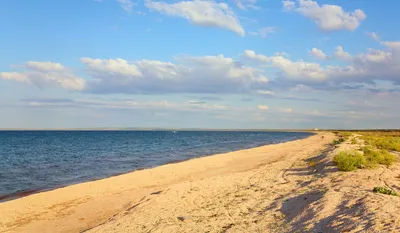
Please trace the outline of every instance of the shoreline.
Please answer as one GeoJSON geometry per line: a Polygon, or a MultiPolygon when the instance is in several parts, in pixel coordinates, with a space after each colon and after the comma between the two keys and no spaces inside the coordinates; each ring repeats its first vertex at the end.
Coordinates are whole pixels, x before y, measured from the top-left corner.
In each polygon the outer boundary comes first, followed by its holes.
{"type": "Polygon", "coordinates": [[[318,135],[325,133],[315,133],[305,138],[276,144],[270,144],[258,147],[186,160],[178,163],[166,164],[152,168],[122,174],[107,178],[72,185],[48,191],[42,192],[0,203],[0,215],[4,218],[0,219],[0,231],[25,232],[53,232],[57,227],[57,232],[81,231],[95,227],[121,211],[128,205],[141,199],[145,196],[152,195],[169,186],[188,181],[194,182],[212,177],[218,177],[225,174],[233,174],[250,170],[275,161],[283,159],[290,150],[301,152],[304,146],[320,150],[331,138],[326,136],[323,143],[318,135]],[[316,145],[316,141],[321,147],[316,145]]]}
{"type": "MultiPolygon", "coordinates": [[[[0,204],[3,203],[14,200],[26,197],[31,195],[38,194],[55,190],[68,187],[74,185],[76,185],[88,182],[93,182],[118,176],[138,171],[152,169],[162,166],[170,164],[175,164],[180,163],[194,159],[196,159],[228,153],[257,148],[270,145],[277,145],[283,143],[306,139],[310,137],[318,134],[317,132],[313,132],[309,131],[310,135],[304,138],[287,141],[260,145],[253,147],[242,149],[229,151],[221,153],[215,154],[208,154],[190,158],[179,160],[174,160],[164,163],[150,167],[140,167],[134,170],[130,170],[125,172],[117,173],[111,175],[106,177],[89,179],[90,180],[71,182],[73,183],[62,184],[55,187],[51,187],[40,189],[30,190],[26,190],[14,193],[4,195],[0,196],[0,204]]],[[[301,132],[305,133],[306,131],[260,131],[263,132],[301,132]]],[[[17,131],[23,131],[25,130],[14,130],[17,131]]],[[[234,132],[241,132],[239,131],[231,131],[234,132]]],[[[89,130],[92,131],[98,131],[96,130],[89,130]]],[[[123,130],[117,130],[120,131],[125,131],[123,130]]],[[[27,132],[31,130],[26,130],[27,132]]],[[[40,129],[36,131],[41,131],[40,129]]],[[[42,131],[47,131],[46,129],[42,131]]],[[[48,131],[53,131],[52,129],[48,131]]],[[[75,131],[74,129],[70,131],[75,131]]],[[[53,130],[56,131],[58,130],[53,130]]],[[[75,130],[78,131],[80,130],[75,130]]]]}

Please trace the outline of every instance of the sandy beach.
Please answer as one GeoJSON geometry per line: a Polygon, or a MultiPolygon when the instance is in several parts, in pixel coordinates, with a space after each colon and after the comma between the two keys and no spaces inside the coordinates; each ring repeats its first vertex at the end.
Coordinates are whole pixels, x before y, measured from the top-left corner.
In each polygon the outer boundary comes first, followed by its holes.
{"type": "Polygon", "coordinates": [[[338,151],[354,145],[344,143],[338,147],[330,145],[336,135],[329,133],[320,133],[306,139],[205,157],[134,172],[91,182],[87,182],[0,203],[0,232],[365,232],[398,232],[400,228],[400,217],[398,213],[400,202],[399,197],[376,194],[372,192],[372,187],[386,183],[400,190],[400,183],[397,177],[400,173],[400,166],[396,165],[390,168],[382,167],[372,170],[361,170],[348,173],[338,172],[336,167],[332,164],[332,156],[338,151]]]}

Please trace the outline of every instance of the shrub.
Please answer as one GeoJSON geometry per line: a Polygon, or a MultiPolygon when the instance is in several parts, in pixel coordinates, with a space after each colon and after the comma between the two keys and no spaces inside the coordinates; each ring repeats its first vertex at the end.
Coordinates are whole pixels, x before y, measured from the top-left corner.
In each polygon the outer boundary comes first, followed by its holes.
{"type": "Polygon", "coordinates": [[[389,166],[396,162],[397,160],[397,156],[385,150],[375,150],[370,147],[371,146],[367,146],[363,148],[362,149],[364,153],[364,156],[367,162],[367,166],[369,167],[373,167],[379,164],[389,166]]]}
{"type": "Polygon", "coordinates": [[[354,138],[351,139],[351,144],[357,144],[357,140],[354,138]]]}
{"type": "Polygon", "coordinates": [[[359,168],[363,168],[365,167],[367,163],[366,159],[361,153],[354,151],[348,152],[343,151],[339,153],[334,157],[334,161],[337,165],[340,171],[351,171],[355,170],[359,168]]]}
{"type": "Polygon", "coordinates": [[[399,196],[398,195],[394,190],[393,190],[386,187],[374,187],[373,192],[378,193],[389,195],[399,196]]]}
{"type": "Polygon", "coordinates": [[[368,135],[363,137],[364,141],[368,144],[376,147],[379,149],[391,150],[396,151],[400,151],[400,137],[396,136],[372,136],[368,135]]]}
{"type": "Polygon", "coordinates": [[[332,144],[335,145],[337,145],[345,141],[344,138],[340,138],[337,140],[333,140],[332,144]]]}

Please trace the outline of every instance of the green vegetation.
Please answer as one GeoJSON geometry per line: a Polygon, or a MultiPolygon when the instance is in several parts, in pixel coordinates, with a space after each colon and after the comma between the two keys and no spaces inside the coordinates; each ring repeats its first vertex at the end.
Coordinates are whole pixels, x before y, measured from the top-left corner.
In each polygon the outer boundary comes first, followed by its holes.
{"type": "Polygon", "coordinates": [[[340,135],[343,139],[345,142],[348,138],[349,140],[349,137],[353,134],[350,132],[341,132],[339,133],[340,135]]]}
{"type": "Polygon", "coordinates": [[[349,152],[341,151],[343,152],[339,152],[334,158],[334,161],[337,165],[340,171],[352,171],[360,168],[364,168],[367,163],[366,159],[360,152],[354,151],[347,151],[349,152]]]}
{"type": "Polygon", "coordinates": [[[351,144],[357,144],[357,140],[354,138],[351,139],[351,144]]]}
{"type": "Polygon", "coordinates": [[[389,188],[385,187],[374,187],[373,192],[378,193],[389,195],[399,196],[398,195],[394,190],[393,190],[389,188]]]}
{"type": "Polygon", "coordinates": [[[398,136],[378,135],[380,136],[368,135],[364,135],[362,138],[366,144],[373,146],[379,149],[381,149],[393,151],[400,151],[400,137],[398,136]]]}
{"type": "Polygon", "coordinates": [[[372,149],[372,147],[362,147],[363,154],[357,151],[345,151],[339,152],[334,158],[334,162],[338,165],[339,170],[344,171],[352,171],[357,169],[368,168],[372,168],[376,167],[380,165],[390,166],[397,161],[397,156],[388,152],[389,151],[382,150],[372,149]]]}
{"type": "MultiPolygon", "coordinates": [[[[341,152],[334,157],[334,159],[340,171],[352,171],[357,169],[366,168],[374,168],[380,165],[389,166],[398,161],[398,157],[389,151],[400,151],[400,132],[388,132],[381,131],[377,132],[356,132],[362,135],[360,139],[363,140],[366,145],[359,150],[361,151],[353,151],[341,152]]],[[[341,138],[338,140],[334,140],[333,143],[335,145],[339,144],[348,139],[352,134],[352,132],[337,132],[336,134],[341,138]]],[[[352,137],[350,142],[353,144],[358,144],[357,138],[352,137]]]]}
{"type": "Polygon", "coordinates": [[[310,160],[312,161],[307,162],[307,165],[310,167],[316,167],[317,166],[317,162],[314,160],[310,160]]]}
{"type": "Polygon", "coordinates": [[[332,144],[335,145],[337,145],[345,141],[344,138],[340,138],[339,140],[333,140],[332,144]]]}
{"type": "Polygon", "coordinates": [[[384,165],[389,166],[391,165],[397,161],[397,156],[385,150],[382,150],[374,149],[370,146],[366,146],[361,149],[364,153],[364,158],[365,156],[367,162],[366,166],[372,168],[377,166],[378,165],[384,165]]]}

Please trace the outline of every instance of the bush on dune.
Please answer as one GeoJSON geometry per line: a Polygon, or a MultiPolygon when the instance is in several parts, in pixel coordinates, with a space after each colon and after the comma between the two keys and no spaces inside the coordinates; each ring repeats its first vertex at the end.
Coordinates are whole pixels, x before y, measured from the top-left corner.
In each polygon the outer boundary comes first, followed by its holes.
{"type": "Polygon", "coordinates": [[[367,146],[363,148],[362,149],[364,153],[364,157],[366,158],[368,168],[369,167],[374,167],[380,164],[380,165],[384,165],[389,166],[396,162],[397,160],[397,156],[385,150],[375,150],[368,146],[367,146]]]}
{"type": "Polygon", "coordinates": [[[334,158],[334,161],[337,165],[340,171],[352,171],[360,168],[364,168],[367,163],[366,159],[361,153],[354,151],[347,151],[349,152],[341,151],[343,152],[339,152],[334,158]]]}
{"type": "Polygon", "coordinates": [[[363,138],[366,143],[379,149],[391,150],[396,151],[400,151],[400,137],[394,136],[364,136],[363,138]]]}
{"type": "Polygon", "coordinates": [[[357,140],[354,138],[351,139],[351,144],[357,144],[357,140]]]}
{"type": "Polygon", "coordinates": [[[386,187],[374,187],[373,192],[378,193],[389,195],[399,196],[395,191],[386,187]]]}

